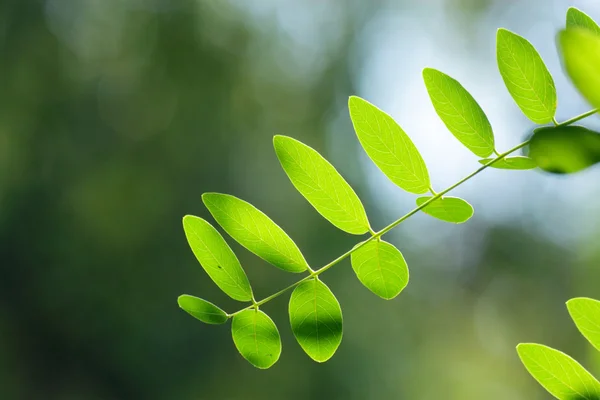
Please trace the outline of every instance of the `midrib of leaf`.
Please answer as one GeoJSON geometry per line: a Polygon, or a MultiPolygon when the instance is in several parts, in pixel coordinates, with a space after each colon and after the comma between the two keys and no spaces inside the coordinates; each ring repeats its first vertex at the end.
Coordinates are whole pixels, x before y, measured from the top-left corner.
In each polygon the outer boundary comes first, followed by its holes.
{"type": "MultiPolygon", "coordinates": [[[[192,230],[192,232],[199,241],[200,241],[210,254],[218,265],[219,265],[223,265],[213,252],[211,249],[196,231],[197,230],[192,230]]],[[[239,288],[242,292],[247,293],[242,287],[240,282],[237,276],[235,280],[226,268],[222,268],[219,270],[225,272],[230,279],[236,284],[234,285],[229,284],[229,286],[235,287],[239,288]]]]}
{"type": "MultiPolygon", "coordinates": [[[[510,49],[506,43],[505,43],[504,45],[507,49],[510,56],[515,63],[524,80],[529,86],[529,88],[523,88],[513,82],[510,82],[514,85],[524,90],[532,92],[545,110],[547,112],[551,113],[552,110],[546,106],[545,102],[540,98],[532,83],[528,80],[526,75],[520,65],[517,61],[512,50],[512,42],[510,49]]],[[[533,60],[534,65],[533,72],[533,82],[535,82],[535,78],[537,61],[534,53],[533,56],[529,58],[533,60]]],[[[524,46],[523,47],[530,56],[532,49],[527,47],[525,44],[518,41],[520,46],[524,46]]],[[[544,97],[546,96],[546,92],[547,88],[546,82],[544,82],[544,97]]],[[[505,61],[506,65],[510,67],[505,61]]],[[[523,100],[529,100],[524,98],[523,98],[523,100]]],[[[535,110],[528,109],[535,112],[535,110]]]]}

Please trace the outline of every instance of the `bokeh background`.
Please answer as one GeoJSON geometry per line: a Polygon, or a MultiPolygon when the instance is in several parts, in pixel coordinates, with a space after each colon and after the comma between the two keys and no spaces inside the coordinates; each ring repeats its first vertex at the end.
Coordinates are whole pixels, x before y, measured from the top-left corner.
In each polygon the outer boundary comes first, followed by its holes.
{"type": "MultiPolygon", "coordinates": [[[[573,296],[600,297],[600,185],[600,168],[567,177],[538,172],[486,171],[454,192],[474,204],[476,216],[464,226],[448,225],[419,213],[386,237],[404,252],[412,274],[409,286],[395,301],[382,301],[360,285],[347,260],[322,276],[343,305],[344,339],[335,357],[325,364],[315,364],[301,350],[290,332],[285,296],[263,307],[276,321],[283,339],[283,357],[270,371],[255,370],[235,351],[228,326],[205,326],[178,309],[175,298],[183,292],[207,298],[231,312],[240,308],[212,283],[190,252],[181,227],[182,215],[195,214],[211,220],[199,197],[208,190],[241,196],[269,214],[297,242],[311,265],[319,267],[353,246],[357,240],[327,224],[294,189],[277,162],[270,139],[277,133],[293,136],[322,152],[358,191],[377,230],[414,207],[414,197],[393,186],[368,159],[355,137],[347,112],[347,97],[353,93],[364,97],[393,115],[417,144],[429,166],[434,188],[442,189],[478,167],[477,159],[456,141],[435,115],[420,75],[425,65],[440,69],[461,81],[488,113],[501,152],[524,139],[533,127],[510,99],[495,65],[495,33],[502,26],[527,37],[539,50],[555,78],[559,96],[558,120],[563,120],[589,109],[562,72],[555,46],[555,33],[563,26],[567,8],[573,4],[600,20],[599,1],[529,0],[316,1],[88,0],[1,0],[0,5],[0,399],[458,399],[549,399],[522,367],[514,349],[517,342],[541,342],[570,353],[595,373],[600,373],[600,358],[577,332],[563,303],[573,296]]],[[[297,279],[269,265],[229,240],[247,271],[259,299],[297,279]]],[[[598,128],[600,119],[592,117],[585,124],[598,128]]]]}

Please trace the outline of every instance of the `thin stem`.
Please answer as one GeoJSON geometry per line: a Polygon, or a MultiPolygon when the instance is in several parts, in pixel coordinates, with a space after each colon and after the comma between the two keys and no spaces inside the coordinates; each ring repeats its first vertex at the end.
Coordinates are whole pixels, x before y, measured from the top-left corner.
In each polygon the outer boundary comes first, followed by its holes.
{"type": "Polygon", "coordinates": [[[559,124],[555,116],[554,118],[553,116],[552,121],[555,126],[558,126],[559,124]]]}
{"type": "MultiPolygon", "coordinates": [[[[260,306],[276,298],[306,281],[310,279],[317,279],[319,275],[336,265],[348,257],[354,252],[361,248],[372,240],[379,240],[382,236],[431,203],[474,177],[503,158],[524,147],[529,144],[529,140],[523,142],[503,153],[499,154],[494,150],[497,157],[490,161],[456,183],[440,192],[435,193],[432,188],[429,188],[434,196],[384,228],[378,232],[374,232],[370,227],[369,231],[373,235],[344,253],[326,265],[315,271],[309,268],[309,275],[257,302],[253,300],[253,304],[228,315],[232,317],[241,312],[247,309],[260,306]]],[[[592,115],[599,111],[600,109],[594,109],[556,125],[557,127],[566,126],[592,115]]]]}
{"type": "Polygon", "coordinates": [[[570,125],[578,121],[594,114],[600,111],[600,109],[596,108],[580,115],[572,118],[556,125],[558,127],[570,125]]]}

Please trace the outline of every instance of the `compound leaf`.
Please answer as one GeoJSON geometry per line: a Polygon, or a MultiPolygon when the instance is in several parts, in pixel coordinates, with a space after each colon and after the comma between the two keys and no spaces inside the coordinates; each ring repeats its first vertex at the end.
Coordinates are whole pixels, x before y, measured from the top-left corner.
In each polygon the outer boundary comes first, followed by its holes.
{"type": "MultiPolygon", "coordinates": [[[[456,223],[457,224],[465,222],[473,216],[474,212],[473,208],[469,203],[462,199],[455,197],[443,197],[435,200],[423,208],[421,211],[433,217],[446,222],[456,223]]],[[[431,199],[433,196],[417,197],[416,202],[417,206],[420,206],[431,199]]]]}
{"type": "Polygon", "coordinates": [[[406,286],[409,280],[409,271],[405,260],[401,252],[391,244],[384,241],[376,240],[372,240],[352,253],[351,258],[352,267],[361,283],[376,295],[384,299],[392,299],[398,295],[406,286]]]}
{"type": "Polygon", "coordinates": [[[217,285],[222,290],[233,299],[241,301],[250,301],[252,298],[252,290],[249,281],[236,256],[220,234],[211,224],[201,218],[189,215],[183,217],[183,225],[186,237],[191,249],[199,262],[210,277],[217,285]]]}
{"type": "Polygon", "coordinates": [[[232,336],[236,347],[242,356],[254,366],[261,369],[266,369],[270,367],[279,359],[282,347],[279,333],[276,326],[269,316],[260,310],[252,309],[248,309],[234,315],[232,323],[232,336]]]}
{"type": "Polygon", "coordinates": [[[566,25],[567,29],[576,28],[581,28],[586,29],[595,34],[600,35],[600,28],[596,22],[590,17],[585,13],[578,9],[574,7],[570,7],[567,12],[566,17],[566,25]]]}
{"type": "Polygon", "coordinates": [[[524,114],[532,121],[538,124],[544,124],[552,121],[555,115],[557,104],[557,96],[554,81],[542,59],[532,44],[524,38],[505,29],[498,29],[497,34],[497,61],[500,72],[506,86],[513,99],[524,114]]]}
{"type": "Polygon", "coordinates": [[[580,126],[565,126],[563,127],[547,127],[536,129],[531,139],[529,146],[529,155],[538,165],[542,169],[548,172],[561,174],[565,174],[577,172],[592,166],[600,161],[600,134],[597,133],[580,126]]]}
{"type": "Polygon", "coordinates": [[[494,149],[494,137],[492,128],[485,114],[477,102],[471,95],[458,81],[439,71],[431,68],[425,68],[422,73],[426,87],[436,112],[451,133],[465,146],[476,155],[483,157],[491,155],[494,149]]]}
{"type": "Polygon", "coordinates": [[[580,331],[597,350],[600,350],[600,301],[588,298],[575,298],[567,301],[567,308],[573,320],[580,331]]]}
{"type": "Polygon", "coordinates": [[[600,36],[593,33],[586,29],[580,28],[576,28],[562,31],[559,35],[559,41],[564,65],[567,72],[574,84],[582,95],[596,108],[600,108],[600,36]]]}
{"type": "Polygon", "coordinates": [[[342,314],[340,306],[336,298],[328,287],[317,278],[312,278],[300,284],[292,293],[289,304],[289,313],[292,330],[298,342],[305,352],[314,360],[318,362],[324,362],[331,358],[341,343],[342,337],[342,314]]]}
{"type": "MultiPolygon", "coordinates": [[[[532,158],[524,156],[514,156],[512,157],[505,157],[497,161],[493,164],[488,167],[493,168],[511,170],[527,170],[536,168],[537,166],[536,162],[532,158]]],[[[485,165],[494,159],[492,158],[485,159],[479,160],[479,164],[485,165]]]]}
{"type": "Polygon", "coordinates": [[[352,95],[349,99],[349,112],[357,136],[362,146],[370,158],[391,181],[406,191],[417,194],[425,193],[429,190],[430,178],[424,161],[419,152],[409,137],[393,119],[393,118],[375,106],[363,99],[352,95]]]}
{"type": "Polygon", "coordinates": [[[296,273],[305,271],[308,266],[298,247],[286,233],[266,215],[252,205],[234,196],[217,193],[205,193],[202,197],[204,203],[214,218],[230,236],[247,249],[266,261],[283,270],[296,273]]]}
{"type": "Polygon", "coordinates": [[[189,314],[201,321],[208,324],[224,324],[228,319],[227,314],[221,309],[214,304],[200,298],[188,295],[182,295],[178,297],[178,306],[189,314]]]}
{"type": "Polygon", "coordinates": [[[314,149],[292,138],[278,135],[274,137],[274,145],[277,156],[284,170],[295,187],[321,215],[338,228],[352,234],[363,234],[369,231],[369,224],[364,207],[355,192],[333,166],[314,149]]]}
{"type": "Polygon", "coordinates": [[[517,350],[522,362],[532,376],[550,393],[557,398],[562,400],[581,399],[595,400],[599,398],[600,394],[600,383],[585,369],[576,361],[569,356],[559,351],[543,345],[526,343],[517,345],[517,350]]]}

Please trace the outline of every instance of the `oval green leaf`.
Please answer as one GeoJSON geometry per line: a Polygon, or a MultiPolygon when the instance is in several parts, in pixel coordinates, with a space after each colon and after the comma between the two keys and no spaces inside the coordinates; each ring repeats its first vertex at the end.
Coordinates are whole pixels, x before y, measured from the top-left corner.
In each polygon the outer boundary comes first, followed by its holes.
{"type": "MultiPolygon", "coordinates": [[[[463,223],[470,219],[474,213],[473,207],[469,203],[462,199],[455,197],[443,197],[435,200],[426,206],[421,211],[433,217],[446,222],[457,223],[455,224],[463,223]]],[[[433,196],[417,197],[416,202],[417,206],[420,206],[431,199],[433,196]]]]}
{"type": "Polygon", "coordinates": [[[458,81],[439,71],[431,68],[425,68],[422,73],[426,87],[436,112],[451,133],[465,146],[476,155],[483,157],[491,155],[494,149],[494,137],[492,128],[485,114],[477,102],[471,95],[458,81]]]}
{"type": "Polygon", "coordinates": [[[220,289],[232,298],[241,301],[250,301],[252,298],[252,290],[249,281],[236,256],[220,234],[211,224],[201,218],[189,215],[183,217],[183,225],[186,237],[191,249],[199,262],[210,277],[217,285],[220,289]]]}
{"type": "Polygon", "coordinates": [[[586,29],[595,34],[600,35],[600,28],[596,22],[590,17],[585,13],[578,9],[574,7],[570,7],[567,12],[566,19],[566,26],[568,29],[577,28],[581,28],[586,29]]]}
{"type": "Polygon", "coordinates": [[[349,99],[349,112],[357,136],[362,146],[370,158],[391,181],[408,192],[418,194],[425,193],[429,190],[430,180],[426,165],[419,152],[409,137],[393,119],[393,118],[375,106],[363,99],[352,95],[349,99]]]}
{"type": "MultiPolygon", "coordinates": [[[[492,168],[511,170],[528,170],[536,168],[537,166],[536,162],[532,158],[524,156],[515,156],[511,157],[506,157],[502,159],[497,161],[493,164],[488,167],[492,168]]],[[[479,164],[485,165],[494,159],[492,158],[485,159],[479,160],[479,164]]]]}
{"type": "Polygon", "coordinates": [[[357,195],[350,186],[331,164],[314,149],[296,140],[289,137],[277,135],[274,139],[274,145],[277,156],[284,170],[295,187],[321,215],[339,229],[352,234],[363,234],[369,231],[369,224],[364,207],[357,195]]]}
{"type": "Polygon", "coordinates": [[[301,283],[292,293],[289,304],[289,313],[292,330],[298,342],[305,352],[315,361],[324,362],[331,358],[341,343],[342,337],[342,314],[340,306],[336,298],[328,287],[316,277],[301,283]]]}
{"type": "Polygon", "coordinates": [[[559,41],[561,49],[564,66],[568,74],[576,87],[583,96],[596,108],[600,108],[600,36],[593,33],[586,29],[580,28],[564,30],[559,35],[559,41]]]}
{"type": "Polygon", "coordinates": [[[387,300],[395,298],[407,285],[409,280],[409,271],[405,260],[401,252],[391,244],[384,241],[376,240],[372,240],[352,253],[351,258],[352,267],[361,283],[376,295],[387,300]]]}
{"type": "Polygon", "coordinates": [[[567,307],[570,314],[577,327],[583,335],[596,349],[600,351],[600,301],[588,298],[575,298],[567,301],[567,307]]]}
{"type": "Polygon", "coordinates": [[[282,347],[281,342],[280,335],[276,326],[269,316],[260,310],[252,309],[248,309],[234,315],[232,323],[232,336],[236,347],[242,356],[255,367],[262,369],[266,369],[272,366],[279,359],[282,347]]]}
{"type": "Polygon", "coordinates": [[[557,104],[557,96],[554,82],[551,75],[539,54],[531,43],[524,38],[505,29],[498,29],[497,34],[497,61],[500,72],[506,86],[513,99],[524,114],[534,123],[543,124],[551,122],[555,115],[557,104]]]}
{"type": "Polygon", "coordinates": [[[600,161],[600,134],[597,133],[580,126],[567,126],[563,127],[546,127],[535,130],[529,145],[529,155],[538,165],[542,169],[549,172],[561,174],[565,174],[577,172],[592,166],[600,161]]]}
{"type": "Polygon", "coordinates": [[[208,324],[224,324],[228,319],[227,314],[221,309],[212,303],[197,297],[188,295],[182,295],[178,297],[178,303],[179,307],[197,319],[208,324]]]}
{"type": "Polygon", "coordinates": [[[599,398],[600,394],[600,383],[585,369],[576,361],[569,356],[559,351],[543,345],[526,343],[517,345],[517,350],[522,362],[532,376],[550,393],[557,398],[563,400],[578,399],[582,399],[594,400],[599,398]]]}
{"type": "Polygon", "coordinates": [[[217,193],[204,193],[202,198],[205,205],[215,219],[231,237],[247,249],[266,261],[279,268],[288,272],[299,273],[305,271],[308,266],[298,247],[286,233],[266,215],[252,205],[234,196],[217,193]]]}

